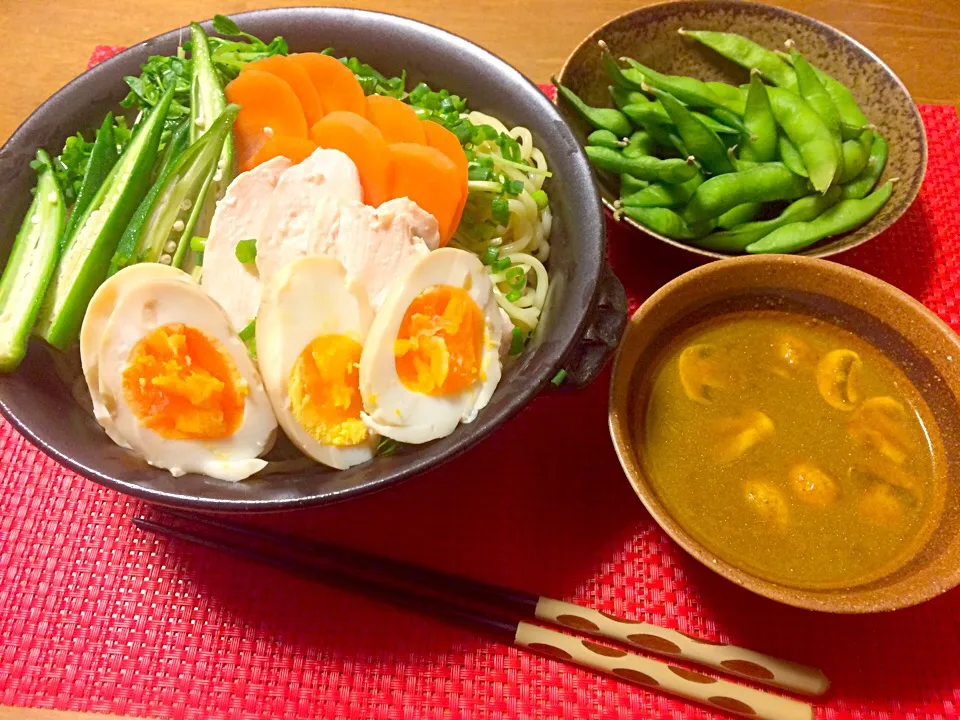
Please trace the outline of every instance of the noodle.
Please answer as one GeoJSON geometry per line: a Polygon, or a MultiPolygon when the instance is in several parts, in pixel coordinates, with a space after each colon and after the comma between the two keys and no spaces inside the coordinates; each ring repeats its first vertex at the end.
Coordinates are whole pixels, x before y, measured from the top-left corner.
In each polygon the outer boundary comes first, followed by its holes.
{"type": "Polygon", "coordinates": [[[545,265],[550,253],[549,237],[552,225],[552,214],[548,204],[541,210],[532,194],[541,190],[549,171],[545,155],[534,146],[531,132],[525,127],[508,128],[497,118],[473,110],[462,117],[475,125],[488,125],[499,133],[515,140],[519,148],[519,162],[504,156],[496,140],[486,140],[470,148],[477,157],[489,158],[493,168],[504,180],[522,184],[522,191],[508,199],[509,218],[505,225],[490,222],[489,199],[498,196],[504,191],[501,181],[473,180],[468,182],[468,212],[473,211],[478,215],[460,225],[452,241],[453,245],[482,256],[493,248],[500,250],[496,258],[510,261],[509,269],[496,270],[492,265],[487,265],[498,304],[514,325],[527,335],[537,327],[547,294],[549,279],[545,265]],[[506,274],[516,267],[522,271],[522,281],[517,273],[506,274]],[[491,233],[486,231],[493,223],[497,229],[491,233]],[[481,224],[479,217],[487,221],[481,224]]]}

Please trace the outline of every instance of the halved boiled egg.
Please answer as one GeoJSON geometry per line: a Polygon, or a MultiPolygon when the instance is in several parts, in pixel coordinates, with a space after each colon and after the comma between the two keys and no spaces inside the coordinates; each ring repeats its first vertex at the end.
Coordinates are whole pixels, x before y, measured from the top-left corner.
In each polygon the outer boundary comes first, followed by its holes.
{"type": "Polygon", "coordinates": [[[126,267],[109,278],[97,289],[88,306],[80,332],[80,354],[83,373],[91,396],[94,416],[114,442],[129,450],[129,445],[115,430],[112,419],[103,402],[99,387],[99,350],[105,327],[119,300],[126,292],[144,282],[159,279],[169,279],[192,282],[190,275],[176,268],[158,263],[141,263],[126,267]]]}
{"type": "Polygon", "coordinates": [[[169,470],[176,477],[193,471],[230,482],[244,479],[263,468],[267,462],[258,457],[271,449],[277,424],[258,373],[223,309],[196,284],[166,277],[143,280],[120,295],[102,331],[98,354],[98,389],[114,432],[151,465],[169,470]]]}
{"type": "Polygon", "coordinates": [[[490,399],[501,377],[499,349],[503,323],[486,269],[475,255],[459,249],[441,248],[421,258],[406,268],[405,273],[392,285],[370,329],[360,362],[360,386],[364,408],[364,421],[375,432],[403,443],[424,443],[450,434],[460,422],[471,422],[490,399]]]}
{"type": "Polygon", "coordinates": [[[362,349],[373,317],[365,287],[347,279],[347,271],[337,259],[321,256],[310,256],[294,260],[275,273],[265,288],[256,328],[258,360],[268,395],[280,424],[287,435],[306,455],[328,466],[343,470],[373,458],[377,440],[361,419],[362,402],[358,384],[358,372],[362,349]]]}

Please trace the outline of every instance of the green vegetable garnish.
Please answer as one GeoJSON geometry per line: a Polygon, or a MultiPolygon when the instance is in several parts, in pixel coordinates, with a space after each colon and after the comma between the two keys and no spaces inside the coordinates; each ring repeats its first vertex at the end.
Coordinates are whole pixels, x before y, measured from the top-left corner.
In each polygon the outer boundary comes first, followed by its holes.
{"type": "Polygon", "coordinates": [[[508,293],[505,297],[510,302],[515,302],[521,299],[523,295],[521,291],[515,290],[508,293]]]}
{"type": "Polygon", "coordinates": [[[506,270],[505,275],[506,280],[510,287],[515,290],[522,290],[526,285],[526,273],[522,267],[512,267],[506,270]]]}
{"type": "Polygon", "coordinates": [[[238,334],[238,336],[244,344],[249,354],[253,359],[257,359],[256,338],[256,318],[252,319],[238,334]]]}
{"type": "Polygon", "coordinates": [[[523,351],[526,340],[526,335],[519,327],[513,327],[511,341],[509,352],[510,355],[518,355],[523,351]]]}
{"type": "Polygon", "coordinates": [[[563,384],[565,380],[567,375],[567,371],[565,369],[561,369],[554,377],[551,381],[553,385],[558,387],[563,384]]]}
{"type": "Polygon", "coordinates": [[[376,454],[382,456],[391,455],[399,449],[401,445],[398,441],[384,437],[379,442],[376,450],[376,454]]]}
{"type": "Polygon", "coordinates": [[[235,249],[235,253],[237,260],[244,264],[254,263],[257,254],[256,239],[246,239],[238,241],[235,249]]]}
{"type": "Polygon", "coordinates": [[[108,113],[96,134],[95,141],[91,149],[82,180],[76,195],[70,218],[64,231],[62,239],[69,238],[72,234],[87,207],[117,161],[117,150],[112,113],[108,113]]]}
{"type": "Polygon", "coordinates": [[[537,205],[538,209],[542,210],[546,208],[549,204],[549,200],[548,196],[546,192],[542,190],[537,190],[531,194],[532,199],[534,200],[537,205]]]}
{"type": "Polygon", "coordinates": [[[487,248],[481,256],[480,259],[483,265],[495,265],[498,260],[499,254],[499,248],[492,246],[487,248]]]}
{"type": "Polygon", "coordinates": [[[521,180],[505,180],[503,183],[503,189],[504,193],[514,196],[519,195],[524,189],[524,182],[521,180]]]}
{"type": "Polygon", "coordinates": [[[190,248],[193,252],[198,253],[204,252],[207,238],[198,236],[193,236],[190,241],[190,248]]]}
{"type": "Polygon", "coordinates": [[[511,258],[501,258],[496,261],[493,265],[494,270],[498,272],[505,270],[511,266],[512,262],[511,258]]]}
{"type": "Polygon", "coordinates": [[[505,198],[499,197],[495,197],[491,202],[491,214],[494,220],[502,226],[506,226],[509,222],[510,214],[509,203],[505,198]]]}
{"type": "Polygon", "coordinates": [[[51,160],[45,151],[37,150],[37,160],[31,164],[39,175],[34,198],[16,238],[0,283],[0,371],[8,372],[17,368],[26,353],[27,341],[60,254],[60,237],[64,227],[65,213],[65,200],[56,179],[51,160]]]}

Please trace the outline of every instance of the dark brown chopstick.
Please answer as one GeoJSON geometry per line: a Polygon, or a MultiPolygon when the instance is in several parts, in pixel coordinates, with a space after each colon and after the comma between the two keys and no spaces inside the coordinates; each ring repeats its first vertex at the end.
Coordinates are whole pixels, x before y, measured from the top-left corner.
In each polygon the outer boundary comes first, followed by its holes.
{"type": "MultiPolygon", "coordinates": [[[[713,678],[659,661],[583,640],[516,618],[517,613],[509,609],[477,609],[471,606],[470,598],[439,598],[415,588],[400,588],[381,577],[363,577],[323,556],[318,563],[304,556],[307,550],[312,554],[325,545],[286,535],[265,532],[205,517],[176,512],[178,518],[217,530],[228,537],[214,537],[140,518],[133,521],[137,527],[221,550],[314,580],[373,597],[398,607],[426,614],[480,631],[499,641],[582,666],[608,673],[646,687],[654,687],[678,696],[751,717],[805,720],[813,715],[808,704],[713,678]],[[239,537],[252,545],[237,544],[239,537]]],[[[370,561],[365,570],[383,563],[396,571],[406,569],[404,564],[337,547],[339,560],[356,555],[370,561]]],[[[430,576],[445,577],[443,573],[417,568],[430,576]]],[[[457,577],[467,585],[486,583],[457,577]]]]}
{"type": "Polygon", "coordinates": [[[240,536],[257,543],[265,542],[308,557],[315,567],[318,562],[328,563],[353,575],[361,574],[381,585],[387,577],[393,586],[400,586],[418,594],[431,593],[489,606],[500,616],[511,621],[534,620],[604,638],[673,659],[680,659],[755,682],[809,695],[822,695],[830,684],[820,670],[735,646],[700,640],[677,631],[643,622],[626,620],[574,604],[406,563],[327,543],[225,521],[213,517],[164,508],[162,512],[176,518],[240,536]]]}

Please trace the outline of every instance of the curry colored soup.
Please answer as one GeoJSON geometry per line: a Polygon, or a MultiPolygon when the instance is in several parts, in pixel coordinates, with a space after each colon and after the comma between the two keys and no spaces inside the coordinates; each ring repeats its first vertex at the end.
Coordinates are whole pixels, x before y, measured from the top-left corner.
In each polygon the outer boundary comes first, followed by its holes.
{"type": "Polygon", "coordinates": [[[781,311],[734,313],[694,327],[669,345],[648,379],[645,420],[637,431],[650,481],[669,512],[706,546],[725,560],[765,578],[791,585],[822,588],[848,586],[884,576],[907,562],[931,534],[942,504],[942,488],[937,487],[935,459],[927,429],[932,427],[929,409],[903,373],[869,343],[831,324],[781,311]]]}

